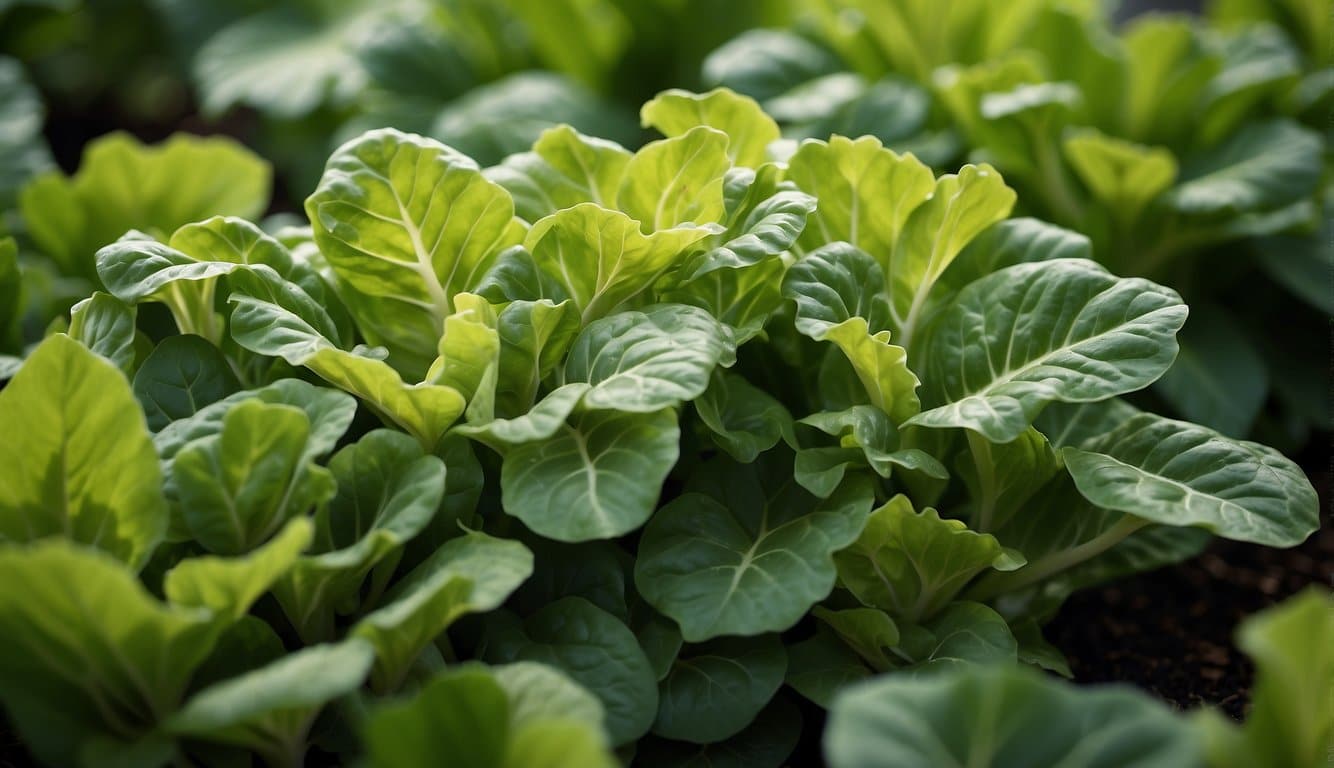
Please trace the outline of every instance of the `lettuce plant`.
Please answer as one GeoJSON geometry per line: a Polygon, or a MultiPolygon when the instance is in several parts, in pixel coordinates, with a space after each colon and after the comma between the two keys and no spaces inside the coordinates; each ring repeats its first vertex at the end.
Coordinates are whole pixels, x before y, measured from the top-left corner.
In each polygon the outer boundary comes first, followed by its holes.
{"type": "Polygon", "coordinates": [[[0,594],[0,692],[9,718],[38,759],[51,764],[227,762],[255,755],[274,765],[300,764],[310,749],[376,765],[430,764],[446,753],[485,766],[681,764],[745,754],[749,765],[782,765],[807,720],[861,678],[988,663],[1064,667],[1039,627],[1074,589],[1190,556],[1211,535],[1275,546],[1294,546],[1318,526],[1315,490],[1278,451],[1137,409],[1119,398],[1148,386],[1172,366],[1187,308],[1175,291],[1141,278],[1119,278],[1094,261],[1088,237],[1012,213],[1017,197],[995,168],[979,163],[945,176],[870,137],[807,141],[777,161],[778,124],[747,97],[667,91],[643,107],[642,120],[665,137],[634,151],[561,125],[488,169],[446,144],[393,129],[370,130],[337,149],[305,208],[310,225],[269,232],[239,216],[218,215],[168,230],[130,230],[95,253],[99,290],[74,307],[67,332],[48,335],[0,393],[0,416],[17,437],[0,445],[0,572],[31,589],[0,594]],[[135,330],[156,313],[179,331],[153,339],[135,330]]]}
{"type": "Polygon", "coordinates": [[[1300,447],[1309,428],[1324,428],[1329,417],[1321,396],[1290,381],[1319,381],[1324,372],[1303,363],[1323,359],[1322,350],[1293,341],[1275,345],[1265,332],[1280,312],[1285,326],[1314,328],[1331,307],[1322,276],[1328,273],[1327,196],[1328,120],[1333,91],[1327,7],[1324,2],[1217,2],[1210,21],[1150,14],[1115,30],[1097,2],[952,3],[947,11],[917,0],[821,0],[804,5],[806,23],[792,31],[752,30],[714,53],[704,64],[704,80],[755,96],[795,138],[873,132],[896,150],[913,152],[939,167],[954,168],[959,157],[993,164],[1020,193],[1020,210],[1090,236],[1096,259],[1117,274],[1149,277],[1182,291],[1200,318],[1183,329],[1181,361],[1153,387],[1154,397],[1180,415],[1239,437],[1256,431],[1300,447]]]}
{"type": "MultiPolygon", "coordinates": [[[[7,378],[27,350],[49,330],[64,330],[71,305],[103,287],[96,268],[95,253],[103,245],[132,229],[165,238],[182,226],[213,215],[257,216],[263,212],[271,193],[271,170],[267,163],[232,140],[178,134],[158,145],[148,146],[123,133],[112,133],[89,144],[78,172],[70,176],[42,165],[22,172],[7,218],[15,239],[0,239],[0,273],[11,298],[0,307],[0,366],[7,378]],[[181,167],[195,168],[195,175],[182,180],[181,167]]],[[[167,323],[143,323],[144,332],[158,337],[175,332],[201,333],[186,317],[184,326],[167,323]]],[[[28,136],[26,146],[36,155],[45,156],[45,148],[35,136],[28,136]]],[[[153,346],[145,336],[126,348],[136,347],[141,359],[153,346]]],[[[197,321],[211,322],[211,313],[197,321]]]]}
{"type": "Polygon", "coordinates": [[[1334,711],[1327,692],[1334,684],[1334,599],[1316,588],[1247,620],[1238,634],[1239,645],[1252,657],[1258,667],[1252,714],[1241,728],[1212,710],[1202,710],[1189,718],[1178,716],[1144,694],[1119,685],[1084,690],[1017,668],[958,667],[932,676],[887,678],[860,685],[840,695],[834,706],[824,744],[828,765],[838,768],[892,764],[1053,765],[1066,761],[1088,766],[1293,766],[1318,765],[1334,748],[1334,711]]]}

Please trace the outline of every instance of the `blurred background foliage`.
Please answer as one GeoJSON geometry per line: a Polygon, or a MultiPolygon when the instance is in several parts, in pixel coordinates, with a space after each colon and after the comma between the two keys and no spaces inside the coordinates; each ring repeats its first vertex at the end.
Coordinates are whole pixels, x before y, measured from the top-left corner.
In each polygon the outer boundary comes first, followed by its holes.
{"type": "Polygon", "coordinates": [[[971,160],[993,163],[1020,193],[1020,211],[1088,235],[1093,256],[1119,274],[1147,276],[1177,288],[1192,306],[1178,365],[1154,389],[1147,406],[1299,453],[1329,424],[1328,327],[1334,304],[1330,155],[1334,85],[1329,0],[1212,0],[1196,15],[1139,12],[1202,4],[1060,0],[176,0],[0,0],[0,230],[18,237],[13,271],[23,264],[23,307],[0,324],[0,353],[16,355],[65,317],[71,299],[88,293],[92,250],[129,229],[168,231],[196,216],[241,211],[216,189],[179,201],[175,174],[206,174],[247,190],[272,188],[273,228],[292,223],[334,146],[366,129],[388,125],[438,138],[488,166],[529,147],[542,131],[560,122],[635,147],[651,137],[638,121],[638,106],[665,88],[728,87],[755,98],[783,127],[788,152],[800,138],[872,134],[897,151],[911,151],[943,173],[971,160]],[[146,148],[126,135],[89,143],[116,130],[154,145],[177,132],[233,136],[273,165],[273,174],[220,144],[146,148]]]}

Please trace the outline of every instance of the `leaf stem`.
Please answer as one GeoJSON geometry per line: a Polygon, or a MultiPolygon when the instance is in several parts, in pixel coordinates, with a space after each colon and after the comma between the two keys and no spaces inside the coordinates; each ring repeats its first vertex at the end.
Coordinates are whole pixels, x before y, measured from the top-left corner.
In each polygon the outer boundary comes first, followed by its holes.
{"type": "Polygon", "coordinates": [[[1150,524],[1148,520],[1126,514],[1110,527],[1094,538],[1073,547],[1055,552],[1037,560],[1016,571],[992,573],[978,581],[966,594],[967,599],[983,602],[991,600],[1003,594],[1016,591],[1040,582],[1052,576],[1089,560],[1110,549],[1136,531],[1150,524]]]}
{"type": "Polygon", "coordinates": [[[1038,186],[1047,202],[1055,214],[1065,221],[1059,222],[1070,227],[1077,228],[1083,223],[1084,211],[1070,184],[1054,142],[1035,137],[1034,145],[1038,171],[1041,180],[1038,186]]]}
{"type": "Polygon", "coordinates": [[[997,498],[995,471],[990,442],[979,433],[972,430],[965,430],[971,455],[976,469],[981,494],[974,522],[974,529],[981,533],[989,533],[992,525],[997,498]]]}

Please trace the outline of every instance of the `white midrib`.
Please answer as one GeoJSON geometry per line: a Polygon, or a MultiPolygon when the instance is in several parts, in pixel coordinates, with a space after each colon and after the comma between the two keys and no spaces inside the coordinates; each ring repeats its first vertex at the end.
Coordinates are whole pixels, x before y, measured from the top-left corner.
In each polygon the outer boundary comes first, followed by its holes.
{"type": "Polygon", "coordinates": [[[394,199],[399,211],[403,227],[408,234],[414,250],[416,263],[408,266],[419,274],[438,313],[442,318],[450,313],[450,304],[443,288],[439,283],[434,271],[431,255],[425,246],[419,229],[412,220],[397,191],[393,190],[394,199]]]}
{"type": "Polygon", "coordinates": [[[569,430],[583,464],[583,469],[586,479],[588,490],[590,506],[600,524],[600,530],[608,530],[611,519],[601,504],[598,497],[598,481],[597,472],[592,459],[588,451],[585,438],[579,431],[567,425],[565,429],[569,430]]]}
{"type": "Polygon", "coordinates": [[[1082,345],[1114,334],[1132,326],[1142,324],[1144,320],[1166,309],[1172,309],[1172,306],[1165,306],[1144,315],[1140,315],[1097,334],[1083,338],[1068,344],[1069,338],[1067,334],[1067,342],[1048,351],[1039,357],[1025,362],[1022,366],[1005,370],[981,388],[973,392],[967,393],[955,400],[954,404],[971,397],[986,397],[1002,386],[1009,383],[1022,374],[1032,369],[1046,365],[1049,360],[1059,354],[1068,352],[1082,345]]]}

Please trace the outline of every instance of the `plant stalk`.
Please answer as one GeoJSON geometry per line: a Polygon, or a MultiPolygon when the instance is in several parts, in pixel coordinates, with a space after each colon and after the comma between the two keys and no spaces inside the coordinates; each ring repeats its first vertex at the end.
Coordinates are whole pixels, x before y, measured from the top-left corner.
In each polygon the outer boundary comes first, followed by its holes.
{"type": "Polygon", "coordinates": [[[1004,573],[993,573],[979,580],[966,594],[966,599],[982,602],[986,602],[1006,593],[1016,591],[1040,582],[1052,576],[1089,560],[1110,549],[1136,531],[1150,524],[1150,521],[1126,514],[1112,526],[1097,536],[1081,544],[1052,554],[1033,562],[1018,570],[1004,573]]]}

